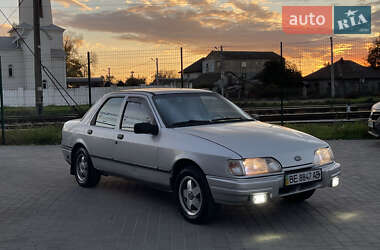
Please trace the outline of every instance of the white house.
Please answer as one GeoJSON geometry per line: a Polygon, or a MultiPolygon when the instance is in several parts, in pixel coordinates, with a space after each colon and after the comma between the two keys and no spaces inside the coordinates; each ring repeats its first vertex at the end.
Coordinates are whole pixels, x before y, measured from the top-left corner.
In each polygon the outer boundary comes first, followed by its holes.
{"type": "MultiPolygon", "coordinates": [[[[4,90],[16,90],[21,88],[25,90],[34,89],[35,85],[34,80],[34,59],[32,54],[28,49],[26,44],[33,50],[34,46],[33,23],[33,0],[24,0],[19,2],[19,23],[15,28],[9,31],[9,36],[5,37],[0,37],[0,54],[2,62],[3,86],[4,90]],[[16,31],[21,35],[23,39],[20,39],[16,31]]],[[[42,64],[48,68],[58,81],[62,84],[66,85],[66,74],[65,53],[63,47],[63,29],[53,24],[51,4],[50,0],[40,0],[42,4],[42,8],[40,12],[41,34],[41,44],[42,64]]],[[[55,88],[53,84],[43,71],[42,73],[43,87],[48,89],[55,88]]]]}

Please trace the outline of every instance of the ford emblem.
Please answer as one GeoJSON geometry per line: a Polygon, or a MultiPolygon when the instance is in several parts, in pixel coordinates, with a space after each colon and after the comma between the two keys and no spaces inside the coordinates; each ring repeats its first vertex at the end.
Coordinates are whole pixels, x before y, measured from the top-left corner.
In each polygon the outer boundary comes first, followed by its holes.
{"type": "Polygon", "coordinates": [[[296,156],[294,157],[295,161],[301,161],[302,160],[301,156],[296,156]]]}

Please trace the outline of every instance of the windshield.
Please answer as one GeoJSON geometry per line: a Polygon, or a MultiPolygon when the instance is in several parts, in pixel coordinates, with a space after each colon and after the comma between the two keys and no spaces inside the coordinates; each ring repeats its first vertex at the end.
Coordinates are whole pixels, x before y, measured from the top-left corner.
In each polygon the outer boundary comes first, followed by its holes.
{"type": "Polygon", "coordinates": [[[253,120],[251,117],[231,102],[219,95],[214,93],[193,93],[189,94],[185,93],[186,94],[167,94],[155,96],[154,99],[157,108],[164,122],[167,127],[178,127],[204,125],[214,123],[236,122],[243,121],[249,121],[253,120]]]}

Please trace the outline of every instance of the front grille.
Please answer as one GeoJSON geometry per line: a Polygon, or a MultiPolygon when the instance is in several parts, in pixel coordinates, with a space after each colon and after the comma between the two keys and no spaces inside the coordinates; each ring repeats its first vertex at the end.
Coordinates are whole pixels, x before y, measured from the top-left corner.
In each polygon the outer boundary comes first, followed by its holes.
{"type": "Polygon", "coordinates": [[[284,186],[284,187],[279,189],[279,195],[283,195],[300,191],[313,188],[313,187],[317,187],[321,181],[320,179],[319,181],[315,181],[306,183],[296,184],[298,185],[284,186]]]}

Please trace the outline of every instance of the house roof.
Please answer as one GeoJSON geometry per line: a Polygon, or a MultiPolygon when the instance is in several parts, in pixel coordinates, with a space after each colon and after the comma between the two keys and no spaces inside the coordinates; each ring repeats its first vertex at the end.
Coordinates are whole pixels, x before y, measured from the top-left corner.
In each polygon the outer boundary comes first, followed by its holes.
{"type": "Polygon", "coordinates": [[[54,24],[51,24],[46,26],[41,26],[41,29],[44,30],[56,30],[62,32],[63,32],[66,30],[54,24]]]}
{"type": "Polygon", "coordinates": [[[211,51],[207,57],[207,58],[214,57],[222,58],[226,60],[257,60],[261,59],[274,60],[279,60],[280,56],[277,54],[273,52],[267,52],[247,51],[211,51]]]}
{"type": "MultiPolygon", "coordinates": [[[[66,30],[54,24],[49,24],[51,25],[41,26],[40,29],[43,30],[56,30],[62,32],[66,30]]],[[[25,23],[22,23],[14,27],[17,29],[33,30],[33,26],[29,24],[25,23]]],[[[9,30],[9,33],[13,31],[14,30],[13,28],[9,30]]]]}
{"type": "Polygon", "coordinates": [[[203,62],[205,58],[203,57],[184,69],[184,73],[202,73],[202,62],[203,62]]]}
{"type": "Polygon", "coordinates": [[[213,88],[215,83],[216,82],[221,79],[221,74],[219,73],[207,73],[200,75],[198,78],[191,81],[194,88],[213,88]]]}
{"type": "Polygon", "coordinates": [[[18,46],[14,43],[13,42],[13,38],[11,37],[0,37],[0,50],[16,49],[17,47],[18,46]]]}
{"type": "MultiPolygon", "coordinates": [[[[375,78],[380,79],[380,71],[372,68],[363,66],[350,60],[345,60],[342,58],[334,63],[334,73],[336,79],[353,79],[368,78],[366,79],[375,78]]],[[[329,80],[331,77],[331,66],[329,65],[324,67],[319,70],[304,77],[304,80],[308,81],[317,80],[329,80]]]]}
{"type": "Polygon", "coordinates": [[[16,25],[13,29],[13,27],[7,32],[10,33],[14,31],[14,29],[19,29],[32,30],[33,28],[33,26],[29,24],[25,23],[20,23],[22,24],[16,25]]]}

